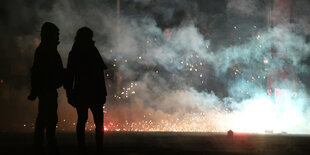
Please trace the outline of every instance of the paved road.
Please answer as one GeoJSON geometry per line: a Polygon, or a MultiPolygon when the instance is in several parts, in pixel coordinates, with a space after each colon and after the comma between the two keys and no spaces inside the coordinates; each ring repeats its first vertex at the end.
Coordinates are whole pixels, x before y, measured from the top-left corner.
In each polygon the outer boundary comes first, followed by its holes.
{"type": "MultiPolygon", "coordinates": [[[[310,154],[310,135],[269,135],[247,134],[235,134],[232,138],[227,136],[223,133],[193,133],[171,132],[106,132],[104,140],[105,150],[105,154],[129,154],[133,155],[148,154],[219,154],[242,154],[246,155],[251,154],[277,154],[281,155],[286,154],[310,154]]],[[[29,155],[32,154],[32,149],[31,145],[32,141],[32,133],[0,133],[0,155],[21,154],[29,155]]],[[[74,133],[58,133],[57,136],[59,143],[61,154],[67,155],[77,153],[76,144],[76,139],[74,133]]],[[[94,135],[91,133],[87,133],[86,138],[88,145],[89,154],[93,154],[95,149],[94,135]]]]}

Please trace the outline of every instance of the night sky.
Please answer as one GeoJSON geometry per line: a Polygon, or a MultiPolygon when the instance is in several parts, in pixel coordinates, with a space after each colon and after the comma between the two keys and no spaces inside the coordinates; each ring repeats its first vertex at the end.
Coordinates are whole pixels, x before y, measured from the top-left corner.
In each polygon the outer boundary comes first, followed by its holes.
{"type": "MultiPolygon", "coordinates": [[[[60,28],[60,42],[58,49],[66,68],[68,55],[71,49],[76,31],[81,27],[88,26],[94,31],[95,44],[109,68],[106,72],[106,83],[108,91],[108,98],[105,107],[105,129],[115,131],[226,131],[230,128],[248,132],[263,132],[264,130],[285,131],[296,133],[310,133],[309,85],[309,66],[310,46],[309,42],[310,26],[310,2],[306,0],[291,1],[285,11],[277,8],[286,4],[271,0],[234,0],[230,1],[224,0],[219,1],[207,0],[196,1],[190,0],[120,0],[120,13],[117,12],[117,0],[52,0],[48,1],[30,0],[21,1],[17,0],[3,0],[0,7],[0,132],[32,132],[37,112],[38,99],[34,102],[28,101],[27,97],[30,91],[30,69],[33,62],[34,52],[40,41],[40,29],[42,24],[47,21],[52,22],[60,28]],[[282,62],[277,60],[284,57],[292,62],[297,81],[290,80],[286,83],[298,82],[298,98],[289,98],[287,103],[275,106],[266,92],[267,79],[272,69],[284,67],[282,62]],[[281,56],[275,57],[272,52],[276,49],[281,56]],[[266,112],[266,116],[258,118],[261,112],[266,112]],[[295,123],[283,123],[284,119],[295,123]],[[265,128],[256,129],[257,125],[265,128]],[[245,120],[246,116],[253,121],[245,120]],[[258,124],[250,124],[254,121],[258,124]]],[[[64,89],[60,87],[58,102],[58,131],[74,131],[77,116],[75,110],[67,102],[64,89]]],[[[90,114],[87,130],[94,130],[94,125],[90,114]]]]}

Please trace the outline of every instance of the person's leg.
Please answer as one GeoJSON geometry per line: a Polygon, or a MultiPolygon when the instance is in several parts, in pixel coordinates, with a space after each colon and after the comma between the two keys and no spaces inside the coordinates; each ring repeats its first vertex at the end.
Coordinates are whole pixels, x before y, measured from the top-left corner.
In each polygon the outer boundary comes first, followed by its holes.
{"type": "Polygon", "coordinates": [[[92,112],[94,120],[96,127],[96,141],[97,149],[97,153],[101,154],[103,151],[103,107],[100,105],[94,105],[96,106],[91,106],[90,108],[92,112]]]}
{"type": "Polygon", "coordinates": [[[50,94],[48,98],[48,114],[47,119],[46,134],[49,151],[50,154],[59,154],[55,132],[56,132],[56,126],[58,121],[57,110],[57,92],[54,92],[50,94]]]}
{"type": "Polygon", "coordinates": [[[88,107],[86,106],[78,106],[76,107],[78,118],[78,123],[77,121],[76,131],[78,143],[79,152],[82,154],[86,152],[85,139],[85,125],[88,118],[88,107]]]}
{"type": "Polygon", "coordinates": [[[43,147],[44,141],[44,131],[46,123],[46,118],[47,112],[46,114],[47,107],[45,106],[44,99],[39,99],[38,112],[38,113],[35,124],[34,135],[34,148],[35,154],[43,154],[44,150],[44,145],[43,147]]]}

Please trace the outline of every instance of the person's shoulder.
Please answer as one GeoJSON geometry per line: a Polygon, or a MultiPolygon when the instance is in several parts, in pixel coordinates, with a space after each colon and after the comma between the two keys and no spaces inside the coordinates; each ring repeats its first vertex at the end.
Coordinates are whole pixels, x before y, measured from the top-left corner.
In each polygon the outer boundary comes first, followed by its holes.
{"type": "Polygon", "coordinates": [[[35,50],[35,55],[41,55],[41,54],[43,50],[42,46],[40,44],[35,50]]]}
{"type": "Polygon", "coordinates": [[[40,53],[46,53],[48,51],[52,51],[52,48],[46,45],[42,44],[41,44],[37,47],[36,51],[40,53]]]}
{"type": "Polygon", "coordinates": [[[42,50],[42,45],[40,43],[39,45],[36,49],[36,51],[38,51],[42,50]]]}
{"type": "Polygon", "coordinates": [[[100,54],[98,48],[94,45],[93,44],[90,48],[90,50],[97,54],[100,54]]]}
{"type": "Polygon", "coordinates": [[[89,44],[88,47],[93,50],[97,50],[97,48],[94,42],[93,42],[89,44]]]}

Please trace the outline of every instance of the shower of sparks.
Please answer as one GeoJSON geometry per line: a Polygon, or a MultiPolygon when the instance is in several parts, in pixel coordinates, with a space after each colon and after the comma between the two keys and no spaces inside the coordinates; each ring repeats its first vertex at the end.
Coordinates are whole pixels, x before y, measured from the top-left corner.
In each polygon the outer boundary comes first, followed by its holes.
{"type": "MultiPolygon", "coordinates": [[[[153,113],[145,113],[140,121],[132,121],[126,120],[122,122],[112,122],[108,120],[105,120],[104,131],[143,131],[152,132],[159,131],[182,132],[225,132],[228,128],[238,132],[261,133],[269,132],[280,133],[286,132],[290,127],[298,125],[302,120],[302,116],[300,116],[298,111],[291,101],[280,103],[284,105],[275,105],[272,101],[265,97],[261,97],[251,101],[240,111],[236,112],[229,112],[228,109],[226,113],[213,111],[196,113],[187,113],[182,116],[167,115],[164,119],[158,120],[154,120],[153,113]],[[280,108],[281,106],[285,106],[287,108],[291,110],[280,108]]],[[[94,126],[88,126],[89,129],[94,129],[94,126]]],[[[110,115],[108,111],[104,115],[110,115]]]]}
{"type": "MultiPolygon", "coordinates": [[[[292,105],[291,99],[281,105],[277,105],[265,95],[251,101],[242,109],[237,111],[233,111],[229,109],[221,110],[215,110],[196,112],[188,112],[181,116],[178,116],[166,114],[161,120],[154,117],[155,114],[150,112],[145,114],[138,121],[129,119],[120,121],[112,118],[118,116],[110,112],[108,108],[104,107],[104,114],[105,118],[103,131],[146,131],[150,132],[154,131],[188,132],[224,132],[232,129],[233,131],[242,132],[263,133],[267,131],[280,132],[284,132],[300,122],[302,117],[298,115],[298,111],[292,105]],[[291,112],[280,107],[282,106],[293,111],[291,112]]],[[[187,76],[186,78],[194,81],[198,79],[201,86],[208,87],[207,77],[215,73],[209,73],[208,65],[204,59],[198,54],[190,50],[191,54],[189,57],[175,60],[172,56],[170,62],[179,65],[179,68],[182,68],[183,74],[187,76]]],[[[116,92],[113,96],[118,104],[128,104],[129,99],[139,96],[138,92],[139,84],[135,81],[127,81],[122,84],[119,92],[116,92]]],[[[265,80],[268,75],[264,72],[258,75],[252,72],[246,72],[241,64],[236,64],[229,68],[231,78],[240,78],[245,79],[247,83],[257,84],[261,80],[265,80]]],[[[70,122],[65,119],[59,122],[57,128],[63,131],[70,130],[74,130],[77,122],[70,122]]],[[[125,65],[129,65],[132,59],[128,58],[114,58],[112,62],[113,67],[125,65]]],[[[260,67],[267,67],[268,63],[272,63],[270,58],[266,56],[260,63],[260,67]]],[[[149,46],[159,43],[159,38],[153,38],[145,42],[149,46]]],[[[95,124],[87,122],[86,126],[86,130],[89,131],[95,130],[95,124]]],[[[134,61],[144,61],[143,55],[136,56],[134,61]]],[[[34,124],[24,123],[23,128],[33,128],[34,124]]],[[[249,91],[247,90],[239,89],[240,94],[249,95],[249,91]]],[[[263,39],[261,35],[256,34],[252,36],[258,40],[263,39]]],[[[113,74],[109,73],[105,73],[107,78],[113,78],[113,74]]],[[[161,72],[156,69],[152,70],[159,76],[161,72]]],[[[243,39],[236,33],[236,38],[240,41],[243,39]]],[[[212,49],[209,44],[204,45],[208,50],[212,49]]],[[[236,25],[232,28],[237,31],[239,27],[236,25]]],[[[112,54],[114,50],[110,49],[108,53],[112,54]]],[[[262,45],[257,45],[256,48],[262,48],[262,45]]],[[[256,24],[252,28],[257,29],[256,24]]],[[[4,83],[2,79],[0,83],[4,83]]]]}

